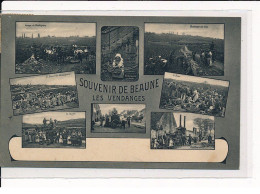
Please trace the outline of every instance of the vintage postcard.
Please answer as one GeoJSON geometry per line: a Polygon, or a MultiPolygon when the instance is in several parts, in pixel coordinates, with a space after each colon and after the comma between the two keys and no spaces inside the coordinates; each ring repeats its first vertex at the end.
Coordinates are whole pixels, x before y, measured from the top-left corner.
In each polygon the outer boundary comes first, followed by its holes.
{"type": "Polygon", "coordinates": [[[103,26],[101,30],[101,49],[102,47],[101,54],[101,81],[137,81],[139,77],[139,27],[123,26],[103,26]]]}
{"type": "Polygon", "coordinates": [[[86,148],[86,121],[85,112],[45,112],[43,113],[39,113],[24,115],[22,119],[22,147],[25,148],[86,148]]]}
{"type": "Polygon", "coordinates": [[[240,112],[241,94],[241,44],[242,26],[240,17],[218,16],[178,16],[156,12],[134,14],[126,16],[92,15],[43,15],[2,14],[1,96],[1,128],[0,165],[6,167],[34,167],[89,168],[188,169],[223,169],[228,170],[240,168],[240,130],[241,116],[240,112]]]}
{"type": "Polygon", "coordinates": [[[200,76],[224,76],[224,24],[187,24],[153,23],[146,23],[145,26],[144,60],[144,75],[162,75],[166,72],[178,73],[180,74],[200,76]]]}
{"type": "Polygon", "coordinates": [[[35,76],[16,78],[10,79],[10,85],[12,104],[13,114],[18,115],[38,112],[42,112],[51,110],[55,110],[71,108],[78,108],[79,106],[78,96],[74,72],[68,72],[70,73],[65,73],[51,74],[35,76]]]}
{"type": "Polygon", "coordinates": [[[15,72],[18,74],[37,74],[56,73],[74,71],[78,74],[96,74],[96,23],[81,23],[59,22],[16,22],[16,50],[15,57],[16,61],[15,66],[15,72]]]}
{"type": "Polygon", "coordinates": [[[92,115],[91,132],[94,133],[145,133],[146,129],[145,125],[146,121],[145,110],[146,112],[145,105],[143,104],[92,104],[92,115]]]}
{"type": "Polygon", "coordinates": [[[212,79],[190,76],[178,74],[169,73],[165,73],[164,78],[161,95],[160,102],[160,108],[163,109],[170,109],[170,110],[187,112],[196,113],[221,117],[225,116],[226,105],[228,96],[229,82],[227,81],[212,79]]]}
{"type": "Polygon", "coordinates": [[[211,116],[189,113],[167,112],[151,112],[151,149],[168,149],[197,150],[208,150],[215,149],[215,125],[214,118],[215,117],[211,116]]]}

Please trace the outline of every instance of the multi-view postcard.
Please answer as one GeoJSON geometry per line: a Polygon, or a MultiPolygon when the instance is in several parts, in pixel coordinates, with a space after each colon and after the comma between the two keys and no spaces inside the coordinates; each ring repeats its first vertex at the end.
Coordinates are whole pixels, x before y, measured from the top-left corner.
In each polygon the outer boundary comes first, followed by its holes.
{"type": "Polygon", "coordinates": [[[151,149],[168,149],[197,150],[208,150],[215,149],[215,126],[214,117],[212,116],[203,115],[190,113],[168,112],[151,112],[151,149]]]}
{"type": "Polygon", "coordinates": [[[35,76],[25,77],[10,79],[10,87],[12,103],[13,115],[19,115],[38,112],[42,112],[51,110],[55,110],[73,108],[79,108],[79,103],[74,71],[73,72],[65,73],[51,74],[35,76]]]}
{"type": "Polygon", "coordinates": [[[160,109],[170,109],[170,110],[187,112],[196,113],[215,116],[220,117],[224,117],[225,113],[229,87],[229,82],[227,81],[212,79],[190,76],[178,74],[170,73],[165,73],[164,78],[161,95],[160,104],[160,109]]]}
{"type": "Polygon", "coordinates": [[[60,22],[16,22],[16,57],[15,72],[18,74],[37,74],[56,73],[74,71],[78,74],[96,74],[96,23],[82,23],[60,22]]]}
{"type": "Polygon", "coordinates": [[[147,23],[145,25],[144,60],[144,75],[162,75],[166,72],[176,73],[188,75],[203,76],[224,76],[224,24],[181,24],[147,23]]]}
{"type": "Polygon", "coordinates": [[[219,17],[145,16],[101,16],[88,14],[90,16],[62,15],[2,15],[1,89],[0,166],[31,167],[126,168],[148,169],[153,168],[176,169],[240,169],[240,131],[241,63],[241,17],[219,17]]]}
{"type": "Polygon", "coordinates": [[[130,26],[103,26],[101,29],[101,79],[103,81],[137,81],[139,78],[139,28],[130,26]]]}
{"type": "Polygon", "coordinates": [[[39,113],[24,115],[22,119],[22,147],[25,148],[86,148],[86,119],[85,112],[42,112],[44,113],[39,113]]]}

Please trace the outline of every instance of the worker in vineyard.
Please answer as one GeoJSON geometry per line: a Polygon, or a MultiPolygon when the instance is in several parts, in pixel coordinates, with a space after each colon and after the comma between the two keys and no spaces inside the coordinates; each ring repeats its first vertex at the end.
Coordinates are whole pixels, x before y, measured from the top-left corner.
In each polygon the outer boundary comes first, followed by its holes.
{"type": "Polygon", "coordinates": [[[115,75],[113,76],[119,78],[124,78],[124,61],[120,53],[117,53],[114,58],[112,66],[113,68],[113,72],[111,72],[115,75]]]}
{"type": "Polygon", "coordinates": [[[212,54],[212,60],[214,63],[215,59],[215,45],[213,41],[212,41],[210,45],[210,50],[212,54]]]}

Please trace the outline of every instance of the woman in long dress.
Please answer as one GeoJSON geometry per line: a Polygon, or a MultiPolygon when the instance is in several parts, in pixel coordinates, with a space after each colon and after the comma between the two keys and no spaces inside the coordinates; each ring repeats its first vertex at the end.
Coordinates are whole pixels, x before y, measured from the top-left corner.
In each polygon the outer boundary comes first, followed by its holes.
{"type": "Polygon", "coordinates": [[[32,143],[32,134],[30,132],[28,136],[29,138],[29,143],[32,143]]]}
{"type": "Polygon", "coordinates": [[[169,148],[172,148],[173,146],[173,140],[171,138],[169,141],[169,148]]]}
{"type": "Polygon", "coordinates": [[[37,133],[35,137],[35,142],[38,143],[40,142],[39,135],[37,133]]]}
{"type": "Polygon", "coordinates": [[[71,140],[71,136],[69,135],[68,134],[67,140],[67,144],[70,145],[72,144],[71,140]]]}
{"type": "Polygon", "coordinates": [[[63,144],[63,138],[61,134],[59,137],[59,143],[62,144],[63,144]]]}

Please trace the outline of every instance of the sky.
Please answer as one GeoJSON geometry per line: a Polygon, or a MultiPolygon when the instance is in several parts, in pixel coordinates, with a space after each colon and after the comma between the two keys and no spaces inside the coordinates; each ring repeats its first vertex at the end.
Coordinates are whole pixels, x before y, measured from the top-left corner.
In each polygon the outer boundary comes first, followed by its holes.
{"type": "Polygon", "coordinates": [[[178,127],[179,127],[180,115],[182,115],[182,127],[184,124],[184,116],[186,116],[186,129],[192,131],[193,131],[193,127],[199,127],[195,125],[194,126],[193,120],[197,118],[206,119],[210,119],[214,121],[214,117],[212,116],[203,115],[190,113],[175,113],[177,112],[173,113],[173,115],[175,119],[177,126],[178,127]]]}
{"type": "Polygon", "coordinates": [[[31,36],[33,32],[34,37],[37,37],[39,32],[41,37],[45,37],[49,35],[51,36],[62,37],[77,36],[81,37],[88,36],[95,36],[96,34],[96,24],[94,23],[77,23],[57,22],[17,22],[16,25],[16,37],[21,37],[23,33],[25,33],[27,37],[32,37],[31,36]]]}
{"type": "Polygon", "coordinates": [[[18,78],[10,79],[10,84],[13,85],[19,85],[17,84],[24,85],[30,84],[33,85],[76,85],[75,77],[75,73],[73,72],[67,72],[65,73],[61,73],[44,75],[34,76],[18,78]]]}
{"type": "Polygon", "coordinates": [[[214,85],[222,86],[225,87],[229,87],[229,82],[227,81],[211,79],[199,77],[184,75],[176,74],[172,73],[168,73],[166,72],[164,76],[164,78],[168,79],[172,79],[180,81],[194,82],[197,83],[203,83],[207,82],[207,84],[214,85]]]}
{"type": "Polygon", "coordinates": [[[118,112],[119,113],[120,113],[125,110],[135,110],[140,111],[145,108],[145,105],[143,104],[99,104],[101,111],[102,114],[104,115],[109,113],[109,111],[110,111],[114,108],[116,108],[118,112]]]}
{"type": "Polygon", "coordinates": [[[55,119],[58,121],[63,121],[73,119],[80,119],[85,118],[85,112],[43,112],[45,113],[40,113],[25,115],[23,117],[23,123],[36,124],[41,124],[43,123],[43,119],[46,118],[48,121],[51,117],[53,121],[55,119]]]}
{"type": "Polygon", "coordinates": [[[206,37],[222,39],[224,39],[224,24],[145,24],[145,32],[151,32],[159,34],[164,33],[172,33],[177,34],[182,35],[182,33],[185,33],[185,35],[199,36],[206,37]],[[206,26],[207,26],[207,28],[203,27],[206,26]],[[190,26],[192,25],[193,27],[190,26]]]}

